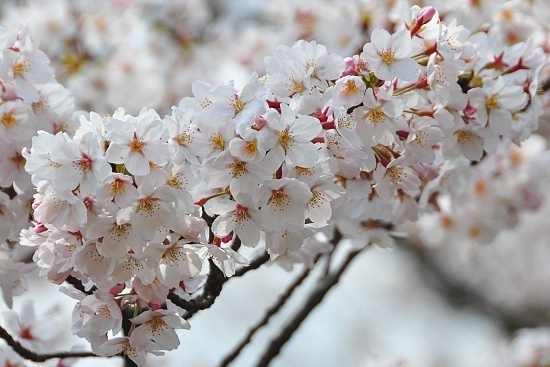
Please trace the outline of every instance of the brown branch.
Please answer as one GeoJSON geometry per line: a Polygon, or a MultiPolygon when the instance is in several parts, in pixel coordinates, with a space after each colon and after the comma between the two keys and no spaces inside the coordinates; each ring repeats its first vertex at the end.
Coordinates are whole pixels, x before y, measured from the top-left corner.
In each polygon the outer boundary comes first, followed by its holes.
{"type": "Polygon", "coordinates": [[[28,349],[23,346],[10,335],[7,330],[0,326],[0,338],[4,339],[9,346],[20,356],[25,359],[35,362],[44,362],[51,359],[60,358],[72,358],[95,357],[101,357],[91,352],[64,352],[41,354],[32,351],[28,349]]]}
{"type": "Polygon", "coordinates": [[[317,285],[302,307],[285,327],[274,340],[272,340],[267,350],[265,351],[256,367],[267,367],[271,362],[280,352],[282,348],[313,310],[319,305],[331,288],[337,284],[341,277],[352,261],[362,250],[357,250],[349,253],[345,261],[340,266],[338,270],[327,276],[317,285]]]}
{"type": "Polygon", "coordinates": [[[418,264],[419,273],[430,287],[444,297],[449,304],[458,307],[471,307],[493,319],[501,325],[505,331],[511,334],[522,328],[534,328],[549,324],[548,320],[533,312],[514,313],[492,303],[479,291],[455,278],[443,268],[437,262],[426,249],[415,243],[411,243],[407,241],[397,241],[397,244],[411,255],[418,264]]]}
{"type": "Polygon", "coordinates": [[[83,293],[88,294],[86,295],[90,295],[97,289],[94,285],[91,290],[87,291],[84,286],[82,282],[77,278],[73,276],[69,275],[65,280],[66,282],[70,284],[75,288],[83,293]]]}
{"type": "Polygon", "coordinates": [[[248,272],[252,270],[256,270],[257,269],[264,264],[269,261],[270,257],[269,254],[265,253],[250,263],[248,266],[238,269],[235,273],[231,278],[240,277],[244,275],[248,272]]]}
{"type": "MultiPolygon", "coordinates": [[[[168,299],[178,306],[186,310],[186,312],[183,316],[184,319],[189,319],[197,312],[211,307],[221,292],[222,288],[226,281],[233,278],[242,276],[249,271],[257,269],[268,261],[270,257],[267,253],[263,255],[251,262],[249,266],[238,269],[232,277],[228,278],[224,277],[223,273],[211,262],[210,264],[211,268],[210,273],[202,294],[196,298],[187,301],[178,296],[172,291],[168,295],[168,299]]],[[[236,241],[240,241],[237,236],[236,241]]]]}
{"type": "Polygon", "coordinates": [[[284,305],[294,292],[309,275],[311,269],[305,269],[300,276],[296,279],[270,308],[265,314],[263,318],[251,329],[249,331],[246,336],[222,362],[220,367],[227,367],[231,362],[235,360],[241,352],[250,342],[255,333],[264,326],[267,325],[271,317],[277,313],[284,305]]]}

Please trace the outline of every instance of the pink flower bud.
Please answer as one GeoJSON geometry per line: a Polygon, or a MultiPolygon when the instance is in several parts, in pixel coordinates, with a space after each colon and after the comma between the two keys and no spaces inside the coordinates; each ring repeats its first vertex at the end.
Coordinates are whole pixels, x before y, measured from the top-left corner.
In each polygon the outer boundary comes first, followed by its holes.
{"type": "Polygon", "coordinates": [[[466,117],[472,117],[477,111],[477,110],[473,105],[468,102],[468,103],[464,110],[463,111],[466,117]]]}
{"type": "Polygon", "coordinates": [[[118,295],[123,289],[124,291],[125,285],[126,284],[117,284],[116,286],[112,287],[109,291],[110,294],[114,296],[118,295]]]}
{"type": "Polygon", "coordinates": [[[230,232],[228,235],[220,239],[224,243],[228,243],[233,237],[233,232],[230,232]]]}
{"type": "Polygon", "coordinates": [[[46,226],[45,225],[41,223],[37,223],[32,230],[33,232],[38,234],[48,230],[46,226]]]}
{"type": "Polygon", "coordinates": [[[266,119],[261,116],[255,116],[254,121],[254,125],[257,130],[261,130],[267,123],[266,119]]]}
{"type": "Polygon", "coordinates": [[[155,303],[149,303],[149,307],[154,311],[159,309],[161,308],[161,304],[155,303]]]}
{"type": "Polygon", "coordinates": [[[412,37],[413,36],[420,30],[422,26],[429,22],[433,18],[436,13],[436,11],[434,7],[428,6],[429,7],[425,7],[420,10],[410,29],[410,33],[412,37]]]}
{"type": "Polygon", "coordinates": [[[11,101],[16,100],[21,98],[17,96],[17,94],[13,85],[0,82],[0,98],[5,101],[11,101]]]}
{"type": "Polygon", "coordinates": [[[345,60],[345,68],[343,72],[342,71],[342,76],[355,75],[355,76],[358,75],[358,69],[354,59],[350,57],[347,57],[345,60]]]}
{"type": "Polygon", "coordinates": [[[436,13],[436,9],[435,8],[431,6],[427,6],[427,7],[422,8],[417,15],[416,22],[421,24],[422,25],[423,25],[429,22],[433,17],[436,13]]]}

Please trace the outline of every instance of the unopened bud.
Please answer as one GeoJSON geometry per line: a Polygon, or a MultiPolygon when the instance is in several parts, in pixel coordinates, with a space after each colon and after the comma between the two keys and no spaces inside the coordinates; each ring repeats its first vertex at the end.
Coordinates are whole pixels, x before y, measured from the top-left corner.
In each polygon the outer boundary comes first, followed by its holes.
{"type": "Polygon", "coordinates": [[[110,294],[114,296],[118,295],[121,291],[125,289],[125,284],[117,284],[116,286],[112,287],[109,291],[110,294]]]}
{"type": "Polygon", "coordinates": [[[256,129],[257,130],[261,130],[267,123],[266,119],[264,117],[257,115],[254,119],[254,126],[256,129]]]}
{"type": "Polygon", "coordinates": [[[417,23],[421,23],[423,25],[429,22],[433,17],[436,13],[436,9],[435,8],[431,6],[427,6],[427,7],[422,8],[417,15],[416,19],[417,23]]]}
{"type": "Polygon", "coordinates": [[[221,241],[224,243],[227,243],[232,240],[233,236],[233,231],[231,232],[226,236],[222,238],[221,237],[221,241]]]}
{"type": "Polygon", "coordinates": [[[473,105],[468,102],[467,106],[465,107],[463,111],[466,117],[472,117],[477,111],[477,110],[473,105]]]}
{"type": "Polygon", "coordinates": [[[14,86],[10,84],[0,82],[0,98],[5,101],[11,101],[19,99],[22,99],[18,96],[14,86]]]}
{"type": "Polygon", "coordinates": [[[411,27],[410,32],[411,36],[413,36],[420,30],[422,26],[431,21],[434,16],[436,12],[435,8],[431,6],[427,6],[427,7],[422,8],[417,15],[417,16],[411,27]]]}

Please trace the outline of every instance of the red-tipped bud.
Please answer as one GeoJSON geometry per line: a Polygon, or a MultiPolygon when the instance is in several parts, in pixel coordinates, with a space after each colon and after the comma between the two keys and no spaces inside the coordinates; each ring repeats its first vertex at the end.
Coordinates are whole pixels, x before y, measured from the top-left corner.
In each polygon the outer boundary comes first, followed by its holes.
{"type": "Polygon", "coordinates": [[[417,15],[416,19],[417,23],[421,23],[423,25],[429,22],[433,17],[436,13],[436,9],[435,8],[431,6],[427,6],[427,7],[422,8],[417,15]]]}
{"type": "Polygon", "coordinates": [[[114,296],[118,295],[123,289],[124,291],[125,285],[126,284],[117,284],[116,286],[112,287],[109,291],[110,294],[114,296]]]}
{"type": "Polygon", "coordinates": [[[282,168],[282,164],[278,169],[275,174],[275,178],[277,179],[281,179],[283,175],[282,168]]]}
{"type": "Polygon", "coordinates": [[[155,303],[150,303],[148,304],[150,308],[150,309],[154,311],[159,309],[161,308],[161,304],[155,303]]]}
{"type": "Polygon", "coordinates": [[[280,114],[281,110],[280,108],[281,102],[279,101],[274,101],[266,100],[267,103],[269,108],[271,108],[276,109],[280,114]]]}
{"type": "Polygon", "coordinates": [[[32,230],[33,232],[38,234],[48,230],[46,226],[45,225],[41,223],[37,223],[32,230]]]}
{"type": "Polygon", "coordinates": [[[224,243],[227,243],[232,240],[233,236],[233,231],[231,232],[226,236],[222,238],[221,237],[221,241],[224,243]]]}
{"type": "Polygon", "coordinates": [[[345,60],[345,68],[343,72],[342,71],[342,76],[354,75],[358,75],[358,69],[354,59],[350,57],[347,57],[345,60]]]}
{"type": "Polygon", "coordinates": [[[409,132],[404,130],[397,130],[396,133],[400,140],[406,140],[408,138],[409,134],[409,132]]]}
{"type": "Polygon", "coordinates": [[[254,126],[256,129],[257,130],[261,130],[267,123],[266,119],[264,117],[257,115],[256,115],[254,119],[254,126]]]}
{"type": "Polygon", "coordinates": [[[472,117],[477,111],[477,109],[472,105],[468,102],[467,106],[465,107],[463,111],[466,117],[472,117]]]}
{"type": "Polygon", "coordinates": [[[333,121],[329,121],[325,122],[321,122],[323,123],[321,124],[323,129],[326,130],[334,129],[335,127],[335,122],[333,121]]]}
{"type": "Polygon", "coordinates": [[[436,13],[436,9],[435,8],[431,6],[427,6],[427,7],[422,8],[419,12],[410,29],[410,33],[412,37],[413,36],[420,30],[422,26],[428,23],[433,18],[436,13]]]}
{"type": "Polygon", "coordinates": [[[0,98],[5,101],[11,101],[19,99],[21,99],[22,98],[18,97],[14,86],[10,84],[2,83],[0,81],[0,98]]]}

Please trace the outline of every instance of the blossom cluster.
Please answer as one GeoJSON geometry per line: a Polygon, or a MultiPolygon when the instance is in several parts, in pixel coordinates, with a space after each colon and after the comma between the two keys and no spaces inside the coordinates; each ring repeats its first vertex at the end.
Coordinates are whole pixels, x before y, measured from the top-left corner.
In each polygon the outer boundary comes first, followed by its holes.
{"type": "Polygon", "coordinates": [[[0,30],[0,179],[0,286],[4,300],[10,308],[12,304],[12,296],[22,294],[26,288],[26,281],[23,274],[28,273],[34,267],[21,261],[25,256],[25,251],[18,244],[20,230],[31,226],[29,215],[34,190],[29,175],[24,169],[25,159],[22,154],[23,149],[31,146],[31,139],[39,130],[50,133],[56,133],[60,131],[70,131],[73,125],[72,116],[74,109],[73,99],[67,89],[55,81],[53,70],[46,55],[38,49],[38,45],[31,36],[27,27],[23,28],[18,32],[11,32],[5,27],[0,30]]]}
{"type": "MultiPolygon", "coordinates": [[[[492,33],[473,33],[453,20],[445,24],[434,8],[414,6],[394,33],[376,28],[360,54],[342,57],[314,41],[297,41],[292,47],[280,46],[274,55],[265,57],[265,76],[253,73],[241,89],[232,82],[214,85],[199,80],[192,85],[193,97],[184,98],[163,118],[153,109],[145,108],[133,115],[120,108],[111,115],[80,112],[73,116],[69,97],[54,82],[51,68],[24,29],[17,33],[5,32],[2,51],[3,113],[0,138],[13,145],[20,165],[12,165],[12,180],[3,184],[17,193],[21,185],[16,177],[23,165],[37,191],[32,202],[33,228],[21,230],[20,244],[35,248],[34,261],[48,279],[59,284],[71,277],[81,280],[90,292],[86,293],[71,288],[64,291],[77,300],[73,317],[73,333],[90,341],[93,351],[101,356],[122,353],[143,366],[146,353],[161,354],[180,345],[175,330],[190,327],[167,297],[172,292],[187,299],[200,290],[212,265],[217,267],[229,278],[238,266],[249,262],[236,251],[239,244],[250,247],[264,246],[274,260],[286,263],[311,262],[318,252],[328,249],[314,234],[338,232],[355,243],[391,244],[391,228],[408,220],[415,221],[443,191],[453,193],[443,184],[445,176],[464,166],[472,166],[498,151],[501,144],[520,143],[530,136],[543,109],[537,93],[539,73],[546,59],[544,51],[525,41],[507,49],[492,33]],[[125,308],[135,310],[131,329],[119,338],[125,308]]],[[[12,198],[4,194],[5,216],[13,216],[12,198]]],[[[17,279],[8,284],[1,277],[5,300],[17,279]]],[[[14,217],[4,231],[9,237],[14,217]]]]}
{"type": "MultiPolygon", "coordinates": [[[[308,0],[274,0],[267,4],[241,0],[229,3],[219,0],[208,3],[198,0],[171,0],[163,1],[141,0],[114,0],[102,2],[84,2],[72,0],[52,0],[47,3],[30,0],[25,2],[4,0],[0,6],[0,22],[14,28],[21,24],[28,24],[51,60],[58,80],[71,90],[78,108],[95,111],[101,114],[108,113],[121,106],[131,113],[136,113],[145,105],[163,114],[184,95],[191,93],[191,83],[200,75],[212,84],[225,81],[228,73],[236,80],[245,80],[251,70],[263,73],[263,59],[265,55],[273,53],[277,45],[290,45],[298,39],[314,40],[325,45],[330,51],[343,55],[353,54],[360,50],[374,29],[383,28],[392,31],[407,15],[411,1],[351,0],[344,1],[308,0]],[[231,10],[228,16],[220,16],[207,4],[215,4],[217,9],[231,10]],[[140,88],[139,80],[147,80],[148,88],[140,88]]],[[[488,29],[501,36],[505,44],[510,45],[532,39],[535,45],[548,47],[547,29],[545,16],[550,10],[545,0],[470,1],[440,0],[437,4],[438,10],[444,19],[456,19],[470,30],[488,29]]]]}
{"type": "MultiPolygon", "coordinates": [[[[451,238],[459,238],[470,241],[475,244],[490,244],[503,228],[512,228],[517,225],[521,213],[539,209],[543,204],[546,197],[545,190],[550,174],[549,156],[544,139],[537,135],[533,135],[526,144],[520,147],[510,143],[502,145],[496,153],[479,163],[479,167],[467,165],[458,165],[442,168],[438,180],[432,181],[432,185],[445,186],[448,193],[439,195],[430,202],[437,210],[421,218],[419,222],[420,234],[425,244],[436,246],[445,243],[452,243],[451,238]]],[[[427,200],[427,195],[421,200],[427,200]]],[[[425,195],[431,190],[426,190],[425,195]]]]}

